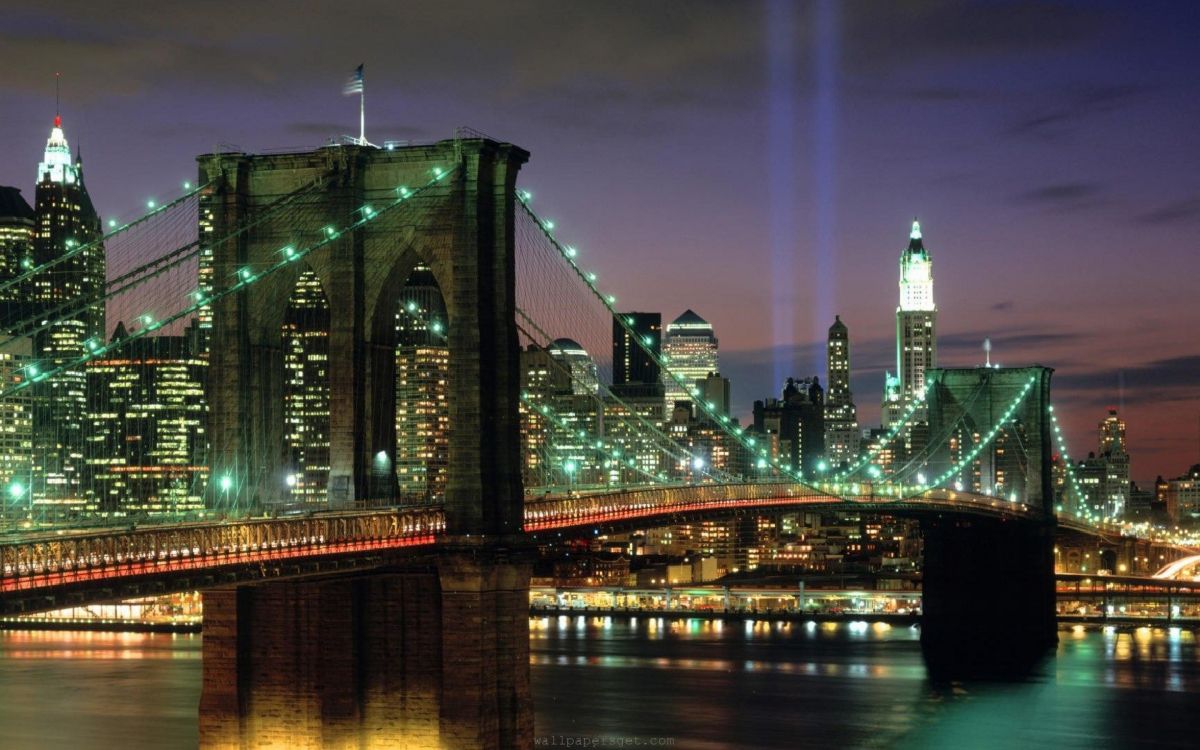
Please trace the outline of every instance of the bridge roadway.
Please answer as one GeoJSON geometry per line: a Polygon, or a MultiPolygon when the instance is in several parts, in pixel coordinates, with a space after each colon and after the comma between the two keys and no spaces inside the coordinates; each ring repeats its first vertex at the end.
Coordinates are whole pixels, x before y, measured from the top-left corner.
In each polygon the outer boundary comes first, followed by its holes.
{"type": "MultiPolygon", "coordinates": [[[[116,529],[44,532],[0,544],[0,615],[20,614],[179,591],[202,589],[262,578],[289,577],[379,567],[436,544],[444,529],[444,515],[438,507],[404,507],[376,510],[314,513],[302,516],[130,526],[116,529]]],[[[757,484],[708,484],[562,496],[530,496],[526,501],[524,529],[534,537],[550,532],[617,531],[624,529],[673,524],[770,509],[876,512],[899,515],[946,514],[1035,520],[1037,509],[991,497],[937,489],[914,497],[896,498],[873,494],[868,485],[864,494],[846,497],[801,484],[757,484]]]]}

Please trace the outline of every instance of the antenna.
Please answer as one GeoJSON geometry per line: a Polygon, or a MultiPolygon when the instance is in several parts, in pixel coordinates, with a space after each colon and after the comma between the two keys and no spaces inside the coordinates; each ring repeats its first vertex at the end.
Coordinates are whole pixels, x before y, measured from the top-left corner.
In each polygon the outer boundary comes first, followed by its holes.
{"type": "Polygon", "coordinates": [[[992,349],[992,344],[989,338],[985,338],[982,347],[985,352],[985,367],[991,368],[990,354],[992,349]]]}
{"type": "Polygon", "coordinates": [[[60,114],[60,92],[61,74],[60,72],[56,72],[56,116],[60,114]]]}

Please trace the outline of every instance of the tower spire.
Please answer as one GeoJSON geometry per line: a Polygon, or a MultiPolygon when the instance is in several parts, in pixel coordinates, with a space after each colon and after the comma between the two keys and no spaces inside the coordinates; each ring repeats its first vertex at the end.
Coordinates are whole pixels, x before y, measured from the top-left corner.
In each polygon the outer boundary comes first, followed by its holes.
{"type": "Polygon", "coordinates": [[[919,222],[914,215],[914,219],[912,223],[912,228],[910,234],[910,239],[918,240],[922,239],[922,235],[920,227],[919,222]]]}
{"type": "Polygon", "coordinates": [[[61,128],[62,121],[60,111],[60,93],[61,73],[57,71],[55,75],[56,81],[56,112],[54,122],[54,128],[61,128]]]}

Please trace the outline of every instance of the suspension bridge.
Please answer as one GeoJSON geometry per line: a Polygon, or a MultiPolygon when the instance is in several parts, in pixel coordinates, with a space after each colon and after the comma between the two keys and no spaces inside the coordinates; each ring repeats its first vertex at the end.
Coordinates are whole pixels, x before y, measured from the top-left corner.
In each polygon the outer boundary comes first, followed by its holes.
{"type": "Polygon", "coordinates": [[[0,546],[0,612],[28,612],[177,590],[205,590],[203,746],[332,745],[346,737],[399,732],[413,741],[477,747],[525,746],[531,738],[527,614],[531,549],[558,535],[596,535],[761,513],[855,512],[915,517],[925,536],[923,641],[943,666],[963,660],[962,629],[991,632],[1012,660],[1053,644],[1056,538],[1131,546],[1133,565],[1152,547],[1181,554],[1164,539],[1138,538],[1087,506],[1050,401],[1051,370],[1043,367],[931,370],[926,390],[859,459],[809,476],[789,463],[776,435],[755,432],[706,398],[620,307],[579,248],[564,241],[516,181],[527,152],[468,131],[449,141],[382,149],[351,145],[279,154],[214,153],[199,158],[199,180],[180,197],[85,241],[67,241],[61,254],[0,282],[0,295],[76,272],[73,260],[104,248],[108,277],[87,294],[3,309],[0,351],[35,342],[7,364],[0,403],[32,414],[49,399],[83,398],[76,419],[37,425],[31,464],[11,471],[5,509],[10,526],[0,546]],[[120,419],[82,426],[90,405],[89,379],[155,357],[174,370],[157,392],[172,389],[178,430],[147,452],[127,440],[128,423],[149,424],[154,408],[126,381],[120,419]],[[617,329],[692,398],[687,425],[673,431],[661,390],[642,392],[611,386],[614,363],[602,355],[583,368],[556,353],[555,342],[566,337],[599,356],[617,329]],[[990,626],[990,599],[1011,600],[1002,628],[990,626]],[[182,340],[178,353],[158,346],[170,336],[182,340]],[[49,337],[66,343],[44,355],[49,337]]]}

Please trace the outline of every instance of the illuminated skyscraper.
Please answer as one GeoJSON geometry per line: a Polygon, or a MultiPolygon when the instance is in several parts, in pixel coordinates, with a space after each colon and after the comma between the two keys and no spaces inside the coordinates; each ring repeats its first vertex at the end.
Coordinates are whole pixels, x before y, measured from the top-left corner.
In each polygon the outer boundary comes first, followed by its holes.
{"type": "Polygon", "coordinates": [[[8,285],[0,290],[0,332],[8,330],[10,323],[21,319],[31,312],[29,304],[32,285],[28,283],[10,283],[33,266],[33,252],[36,227],[34,212],[17,188],[0,186],[0,286],[8,285]]]}
{"type": "Polygon", "coordinates": [[[555,415],[547,411],[554,406],[555,397],[573,392],[570,372],[557,362],[547,349],[531,344],[519,352],[520,383],[522,398],[519,408],[523,481],[526,487],[546,486],[554,484],[553,443],[557,433],[554,420],[555,415]]]}
{"type": "MultiPolygon", "coordinates": [[[[419,265],[410,275],[401,294],[396,320],[396,444],[395,471],[400,494],[405,501],[438,499],[444,492],[447,478],[450,427],[448,398],[449,352],[446,337],[447,314],[439,285],[429,268],[419,265]]],[[[386,462],[377,456],[375,470],[387,470],[386,462]]]]}
{"type": "Polygon", "coordinates": [[[284,406],[285,442],[290,455],[290,472],[283,480],[290,493],[293,502],[314,504],[328,501],[330,462],[330,406],[329,351],[330,308],[319,279],[312,271],[306,271],[298,279],[291,295],[282,328],[282,340],[284,367],[284,406]]]}
{"type": "Polygon", "coordinates": [[[932,260],[924,245],[919,223],[914,220],[908,245],[901,257],[899,286],[900,298],[896,316],[897,344],[897,370],[901,398],[905,406],[924,393],[926,369],[936,367],[936,321],[937,313],[933,292],[932,260]]]}
{"type": "Polygon", "coordinates": [[[848,330],[838,315],[829,329],[827,344],[827,389],[825,395],[825,442],[826,458],[831,465],[837,466],[849,463],[858,455],[860,440],[856,409],[850,387],[850,363],[848,330]]]}
{"type": "MultiPolygon", "coordinates": [[[[0,493],[0,500],[12,515],[28,506],[32,464],[32,390],[27,388],[0,400],[0,493]]],[[[24,368],[32,362],[32,341],[25,336],[0,341],[0,388],[21,383],[26,377],[24,368]]],[[[0,336],[8,337],[0,330],[0,336]]]]}
{"type": "MultiPolygon", "coordinates": [[[[0,186],[0,288],[0,306],[0,388],[21,383],[27,377],[25,368],[34,362],[32,340],[9,330],[10,324],[31,316],[37,311],[31,300],[32,285],[28,283],[10,283],[33,266],[33,248],[35,233],[35,214],[17,188],[0,186]]],[[[0,493],[0,498],[12,515],[28,507],[32,462],[32,390],[28,388],[0,400],[0,493]]]]}
{"type": "Polygon", "coordinates": [[[1099,459],[1103,465],[1103,476],[1099,491],[1100,509],[1104,515],[1113,518],[1121,518],[1126,511],[1130,493],[1130,458],[1126,446],[1126,426],[1115,408],[1110,408],[1106,417],[1098,424],[1099,440],[1099,459]]]}
{"type": "MultiPolygon", "coordinates": [[[[82,166],[78,156],[72,161],[60,118],[56,115],[43,160],[39,165],[35,196],[36,231],[33,261],[37,267],[68,256],[33,279],[32,298],[58,322],[34,335],[34,354],[43,368],[52,369],[68,364],[83,355],[86,341],[105,338],[104,303],[87,304],[99,298],[105,282],[105,256],[99,219],[83,182],[82,166]]],[[[85,372],[82,367],[62,372],[33,386],[34,457],[33,486],[35,504],[52,514],[85,506],[82,482],[87,401],[85,372]]]]}
{"type": "MultiPolygon", "coordinates": [[[[89,361],[86,366],[89,399],[85,481],[89,510],[131,513],[174,513],[201,509],[208,475],[204,386],[207,361],[200,357],[198,329],[194,322],[184,336],[147,336],[126,343],[108,355],[89,361]]],[[[117,343],[127,335],[124,325],[119,323],[112,342],[117,343]]]]}
{"type": "MultiPolygon", "coordinates": [[[[201,194],[199,202],[199,217],[198,228],[199,250],[197,281],[197,293],[208,299],[213,293],[213,249],[212,245],[215,240],[213,210],[212,204],[219,199],[214,188],[210,186],[201,194]]],[[[213,313],[211,304],[204,304],[198,311],[197,317],[199,326],[200,348],[200,355],[207,358],[212,334],[213,313]]]]}
{"type": "Polygon", "coordinates": [[[694,402],[696,397],[689,390],[711,373],[719,373],[718,358],[718,343],[712,325],[689,309],[668,325],[662,350],[664,359],[672,372],[682,376],[684,383],[680,384],[666,372],[662,374],[665,396],[666,415],[670,415],[676,401],[686,400],[694,402]]]}
{"type": "Polygon", "coordinates": [[[1099,436],[1100,440],[1099,444],[1101,453],[1127,453],[1126,436],[1126,423],[1119,417],[1116,409],[1110,407],[1107,416],[1098,425],[1099,436]]]}

